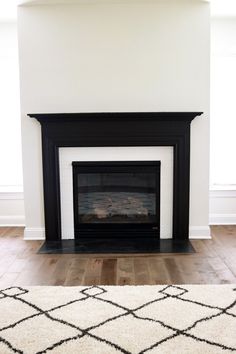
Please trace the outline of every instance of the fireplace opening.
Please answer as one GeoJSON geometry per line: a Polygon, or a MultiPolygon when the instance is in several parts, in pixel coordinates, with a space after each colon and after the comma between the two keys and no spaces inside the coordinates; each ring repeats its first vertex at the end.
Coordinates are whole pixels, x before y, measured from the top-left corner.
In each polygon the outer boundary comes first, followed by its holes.
{"type": "Polygon", "coordinates": [[[149,237],[160,238],[160,161],[139,161],[105,162],[79,162],[75,161],[72,163],[73,169],[73,187],[74,221],[75,239],[82,237],[102,238],[107,237],[111,238],[116,237],[130,238],[131,237],[149,237]]]}

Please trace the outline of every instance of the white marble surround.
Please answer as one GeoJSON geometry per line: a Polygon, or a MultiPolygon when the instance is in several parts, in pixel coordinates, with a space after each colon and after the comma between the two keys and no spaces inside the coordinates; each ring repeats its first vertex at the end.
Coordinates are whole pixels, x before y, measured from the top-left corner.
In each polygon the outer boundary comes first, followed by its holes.
{"type": "Polygon", "coordinates": [[[59,148],[60,181],[61,197],[61,207],[62,239],[74,239],[73,208],[73,189],[72,166],[72,161],[161,161],[161,198],[160,237],[163,238],[172,238],[172,222],[173,200],[173,147],[161,147],[157,146],[151,147],[87,147],[65,148],[59,148]]]}

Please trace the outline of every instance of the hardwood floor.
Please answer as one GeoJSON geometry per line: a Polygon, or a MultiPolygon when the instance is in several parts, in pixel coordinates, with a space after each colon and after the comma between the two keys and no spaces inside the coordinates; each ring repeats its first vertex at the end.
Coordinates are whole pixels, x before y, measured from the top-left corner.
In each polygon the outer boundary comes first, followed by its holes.
{"type": "Polygon", "coordinates": [[[42,242],[38,241],[23,241],[23,228],[0,228],[0,289],[10,286],[37,285],[64,285],[68,286],[77,285],[120,285],[171,284],[211,284],[236,283],[236,226],[213,226],[212,231],[212,240],[191,240],[197,253],[184,255],[178,254],[123,255],[81,255],[77,254],[67,255],[40,255],[36,253],[42,242]]]}

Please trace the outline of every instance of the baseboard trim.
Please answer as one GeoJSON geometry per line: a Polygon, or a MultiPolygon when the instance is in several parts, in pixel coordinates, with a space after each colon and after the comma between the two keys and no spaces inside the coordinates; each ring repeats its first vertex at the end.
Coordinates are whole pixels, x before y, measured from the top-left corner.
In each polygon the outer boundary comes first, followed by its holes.
{"type": "Polygon", "coordinates": [[[0,200],[24,200],[23,186],[4,186],[0,185],[0,200]]]}
{"type": "Polygon", "coordinates": [[[209,194],[210,198],[210,199],[215,198],[236,198],[236,190],[210,190],[209,194]]]}
{"type": "MultiPolygon", "coordinates": [[[[195,227],[194,225],[194,227],[190,227],[189,232],[189,238],[192,239],[211,239],[210,230],[209,226],[195,227]]],[[[24,240],[45,240],[45,229],[43,228],[25,228],[24,235],[24,240]]]]}
{"type": "Polygon", "coordinates": [[[4,216],[0,216],[0,227],[24,227],[25,225],[25,219],[24,215],[18,215],[10,216],[12,215],[8,215],[4,216]]]}
{"type": "Polygon", "coordinates": [[[236,225],[236,214],[210,214],[210,225],[236,225]]]}
{"type": "Polygon", "coordinates": [[[209,226],[191,226],[189,229],[189,238],[192,239],[211,239],[210,228],[209,226]]]}
{"type": "Polygon", "coordinates": [[[24,233],[24,240],[45,240],[45,229],[43,228],[25,228],[24,233]]]}

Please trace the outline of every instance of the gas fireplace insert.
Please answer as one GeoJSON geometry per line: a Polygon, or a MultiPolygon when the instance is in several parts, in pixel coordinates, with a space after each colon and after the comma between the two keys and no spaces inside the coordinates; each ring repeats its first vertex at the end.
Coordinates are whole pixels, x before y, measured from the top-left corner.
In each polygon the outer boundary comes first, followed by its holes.
{"type": "Polygon", "coordinates": [[[74,212],[74,222],[75,238],[86,237],[98,238],[99,237],[118,238],[143,237],[160,237],[160,161],[120,161],[118,162],[73,162],[73,190],[74,212]]]}

